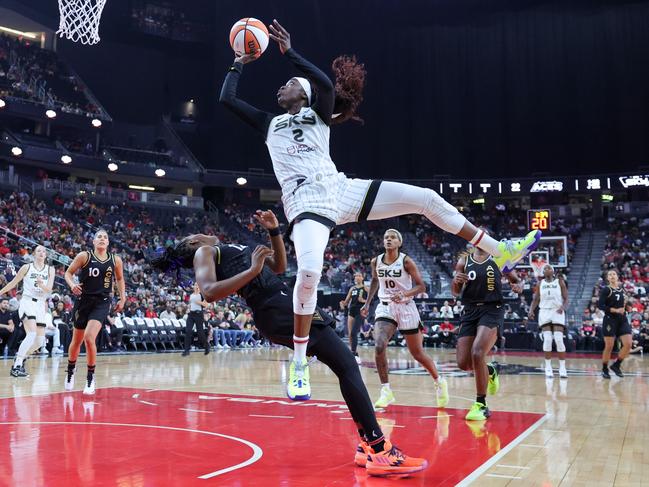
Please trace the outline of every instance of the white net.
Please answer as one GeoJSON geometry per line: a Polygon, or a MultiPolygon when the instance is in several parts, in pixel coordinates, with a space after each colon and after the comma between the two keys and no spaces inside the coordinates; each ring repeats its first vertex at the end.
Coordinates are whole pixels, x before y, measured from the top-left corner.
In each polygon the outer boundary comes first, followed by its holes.
{"type": "Polygon", "coordinates": [[[79,42],[83,44],[92,45],[100,42],[99,30],[100,19],[106,0],[58,0],[60,19],[59,27],[57,34],[74,42],[79,42]]]}

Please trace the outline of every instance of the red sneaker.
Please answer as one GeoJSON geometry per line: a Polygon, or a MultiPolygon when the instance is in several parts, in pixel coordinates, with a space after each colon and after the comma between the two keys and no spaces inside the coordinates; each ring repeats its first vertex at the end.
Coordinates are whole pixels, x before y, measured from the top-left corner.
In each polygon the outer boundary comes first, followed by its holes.
{"type": "Polygon", "coordinates": [[[403,453],[401,450],[394,446],[386,440],[383,452],[373,453],[369,453],[366,464],[367,473],[372,476],[407,475],[424,470],[428,465],[426,459],[410,457],[403,453]]]}
{"type": "Polygon", "coordinates": [[[373,449],[369,445],[366,441],[361,441],[358,445],[356,451],[354,461],[357,466],[361,467],[365,467],[367,463],[367,458],[370,453],[374,453],[373,449]]]}

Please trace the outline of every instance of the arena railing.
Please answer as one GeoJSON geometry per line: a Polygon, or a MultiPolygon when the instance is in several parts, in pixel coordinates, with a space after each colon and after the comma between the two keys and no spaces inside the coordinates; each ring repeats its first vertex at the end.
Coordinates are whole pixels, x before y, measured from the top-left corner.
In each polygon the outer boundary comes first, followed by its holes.
{"type": "Polygon", "coordinates": [[[86,183],[77,183],[69,181],[64,181],[56,179],[47,179],[32,183],[33,187],[34,193],[40,191],[52,193],[59,193],[63,195],[76,195],[100,199],[111,202],[125,202],[133,204],[143,204],[164,207],[175,207],[201,209],[202,210],[204,206],[203,198],[176,194],[146,192],[144,191],[128,190],[86,183]]]}

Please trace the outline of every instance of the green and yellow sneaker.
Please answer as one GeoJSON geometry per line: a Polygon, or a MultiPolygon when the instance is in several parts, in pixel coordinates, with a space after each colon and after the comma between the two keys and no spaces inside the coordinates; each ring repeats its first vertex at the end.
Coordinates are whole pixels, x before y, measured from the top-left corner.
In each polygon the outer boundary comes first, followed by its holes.
{"type": "Polygon", "coordinates": [[[311,392],[309,376],[309,368],[307,360],[303,360],[300,364],[293,360],[290,365],[289,372],[289,379],[287,385],[287,396],[291,399],[297,401],[309,400],[311,396],[311,392]]]}
{"type": "Polygon", "coordinates": [[[442,408],[446,407],[449,401],[448,388],[448,384],[445,378],[439,377],[437,382],[435,383],[436,391],[436,395],[437,407],[442,408]]]}
{"type": "Polygon", "coordinates": [[[524,238],[516,240],[501,240],[498,246],[501,255],[497,257],[495,255],[493,259],[503,273],[511,272],[519,262],[523,260],[531,252],[536,249],[543,233],[537,229],[528,233],[524,238]]]}
{"type": "Polygon", "coordinates": [[[469,421],[483,421],[490,417],[491,414],[487,406],[479,402],[475,402],[464,418],[469,421]]]}
{"type": "Polygon", "coordinates": [[[489,375],[489,380],[487,390],[488,395],[494,395],[498,393],[500,384],[499,383],[498,365],[494,362],[490,364],[493,368],[493,373],[489,375]]]}
{"type": "Polygon", "coordinates": [[[384,409],[387,408],[390,404],[395,402],[395,398],[392,390],[382,386],[379,399],[374,403],[375,410],[380,408],[384,409]]]}

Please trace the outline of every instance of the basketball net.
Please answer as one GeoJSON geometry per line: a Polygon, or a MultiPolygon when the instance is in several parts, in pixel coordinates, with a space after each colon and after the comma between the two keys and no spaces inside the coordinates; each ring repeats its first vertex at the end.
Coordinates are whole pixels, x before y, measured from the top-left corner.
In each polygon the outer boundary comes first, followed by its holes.
{"type": "Polygon", "coordinates": [[[530,259],[530,264],[533,270],[534,275],[537,279],[541,279],[543,276],[543,270],[546,264],[545,260],[541,258],[537,259],[539,260],[534,260],[530,259]]]}
{"type": "Polygon", "coordinates": [[[56,33],[60,36],[72,41],[88,45],[94,45],[100,41],[99,32],[100,19],[106,0],[58,0],[60,19],[59,28],[56,33]]]}

